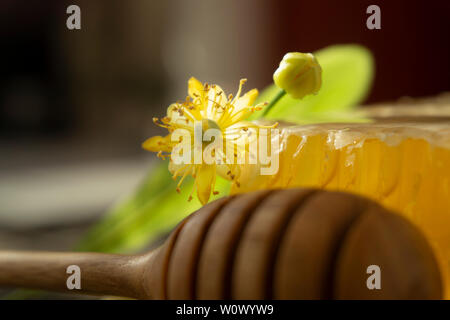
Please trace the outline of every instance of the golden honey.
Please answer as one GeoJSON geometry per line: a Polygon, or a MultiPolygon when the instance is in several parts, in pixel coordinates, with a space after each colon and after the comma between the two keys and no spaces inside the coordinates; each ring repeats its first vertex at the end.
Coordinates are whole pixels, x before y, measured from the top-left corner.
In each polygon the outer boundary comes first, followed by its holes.
{"type": "Polygon", "coordinates": [[[428,122],[392,122],[361,124],[326,124],[303,126],[285,126],[280,129],[279,171],[271,176],[260,175],[258,170],[250,166],[243,165],[239,188],[234,187],[232,193],[244,192],[268,188],[313,187],[350,192],[366,196],[407,217],[423,231],[433,247],[438,258],[446,284],[447,298],[449,298],[450,278],[450,123],[442,121],[428,122]]]}

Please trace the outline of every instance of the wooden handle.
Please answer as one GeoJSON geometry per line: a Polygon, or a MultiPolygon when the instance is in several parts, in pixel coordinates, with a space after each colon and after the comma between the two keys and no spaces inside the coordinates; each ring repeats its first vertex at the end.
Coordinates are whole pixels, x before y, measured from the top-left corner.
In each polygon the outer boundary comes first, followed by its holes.
{"type": "Polygon", "coordinates": [[[431,247],[418,229],[403,218],[386,210],[371,200],[350,194],[309,189],[288,189],[284,190],[264,190],[220,199],[203,207],[180,222],[163,245],[154,251],[140,256],[127,256],[92,253],[0,252],[0,286],[28,287],[62,291],[67,291],[67,266],[76,265],[81,269],[81,289],[71,292],[114,295],[143,299],[437,299],[442,297],[442,282],[439,268],[431,247]],[[367,285],[368,266],[377,266],[382,272],[382,286],[374,290],[367,285]]]}
{"type": "Polygon", "coordinates": [[[0,286],[13,287],[23,287],[77,293],[101,294],[139,298],[146,297],[142,279],[146,260],[152,255],[138,256],[131,256],[95,253],[77,253],[41,252],[0,251],[0,286]],[[81,289],[68,290],[67,281],[72,272],[67,273],[67,268],[73,264],[80,268],[81,289]]]}

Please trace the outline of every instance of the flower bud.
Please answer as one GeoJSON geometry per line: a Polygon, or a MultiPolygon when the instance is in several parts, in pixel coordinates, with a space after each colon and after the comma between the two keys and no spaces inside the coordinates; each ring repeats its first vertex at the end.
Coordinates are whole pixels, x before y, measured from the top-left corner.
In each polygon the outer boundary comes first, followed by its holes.
{"type": "Polygon", "coordinates": [[[277,86],[285,91],[295,99],[300,99],[309,94],[315,94],[320,90],[322,79],[321,81],[322,70],[316,58],[310,53],[289,52],[284,56],[273,76],[274,81],[277,86]]]}

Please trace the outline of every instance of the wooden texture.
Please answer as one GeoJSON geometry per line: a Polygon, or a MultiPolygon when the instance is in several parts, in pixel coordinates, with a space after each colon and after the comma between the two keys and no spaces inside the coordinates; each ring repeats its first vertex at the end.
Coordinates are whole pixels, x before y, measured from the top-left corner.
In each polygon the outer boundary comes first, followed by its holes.
{"type": "Polygon", "coordinates": [[[140,298],[146,296],[143,286],[144,267],[151,256],[127,256],[93,253],[66,253],[44,252],[22,252],[0,251],[0,285],[8,287],[21,287],[61,291],[69,291],[65,283],[70,275],[66,273],[67,267],[71,265],[78,265],[81,270],[81,290],[74,290],[78,293],[103,294],[140,298]]]}
{"type": "Polygon", "coordinates": [[[232,292],[233,299],[272,299],[273,266],[276,260],[276,254],[282,237],[292,215],[295,211],[314,191],[301,189],[292,189],[290,190],[276,192],[263,203],[263,205],[259,206],[252,215],[244,232],[239,242],[233,267],[232,292]]]}
{"type": "Polygon", "coordinates": [[[213,222],[206,236],[205,242],[199,260],[199,267],[197,273],[197,298],[202,299],[230,299],[230,292],[231,270],[234,254],[242,232],[250,216],[258,205],[271,193],[267,191],[258,191],[239,196],[226,207],[222,211],[213,222]]]}
{"type": "Polygon", "coordinates": [[[394,215],[372,203],[364,214],[359,217],[343,241],[337,263],[334,290],[334,296],[343,299],[439,299],[442,295],[442,284],[438,268],[428,244],[415,227],[399,216],[394,215]],[[378,265],[381,270],[381,290],[367,290],[366,282],[368,276],[366,267],[371,265],[378,265]]]}
{"type": "Polygon", "coordinates": [[[179,235],[178,241],[174,247],[171,257],[168,272],[170,276],[168,279],[168,299],[194,299],[195,295],[195,279],[198,261],[207,230],[214,219],[223,207],[231,199],[229,197],[219,199],[209,206],[204,207],[195,213],[195,218],[188,220],[179,235]]]}
{"type": "Polygon", "coordinates": [[[436,261],[428,243],[419,231],[405,219],[384,209],[370,200],[350,194],[309,189],[259,191],[220,199],[205,206],[182,221],[161,247],[147,254],[132,256],[91,253],[65,253],[0,251],[0,286],[38,288],[50,290],[67,291],[66,281],[69,276],[65,271],[70,264],[81,268],[81,289],[77,293],[103,294],[144,299],[409,299],[439,299],[442,295],[442,283],[436,261]],[[369,275],[365,270],[372,264],[381,266],[381,290],[369,290],[365,284],[369,275]]]}
{"type": "Polygon", "coordinates": [[[341,240],[354,219],[360,212],[364,205],[364,200],[344,193],[333,193],[321,192],[297,209],[284,235],[276,261],[274,285],[274,298],[279,299],[328,299],[332,298],[330,290],[334,271],[334,264],[336,260],[341,240]]]}

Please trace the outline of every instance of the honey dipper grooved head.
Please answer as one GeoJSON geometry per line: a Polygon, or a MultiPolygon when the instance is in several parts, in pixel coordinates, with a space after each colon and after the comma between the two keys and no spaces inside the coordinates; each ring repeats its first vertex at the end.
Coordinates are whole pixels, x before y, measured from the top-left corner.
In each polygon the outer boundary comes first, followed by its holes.
{"type": "Polygon", "coordinates": [[[150,280],[146,282],[150,298],[159,299],[439,299],[442,295],[442,285],[439,270],[431,248],[419,230],[403,218],[386,210],[374,202],[358,196],[345,193],[300,188],[296,189],[260,191],[223,198],[206,205],[182,221],[163,246],[154,253],[147,268],[150,280]],[[381,290],[367,288],[367,268],[371,265],[378,265],[381,271],[381,290]]]}

